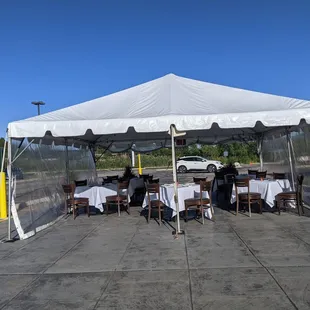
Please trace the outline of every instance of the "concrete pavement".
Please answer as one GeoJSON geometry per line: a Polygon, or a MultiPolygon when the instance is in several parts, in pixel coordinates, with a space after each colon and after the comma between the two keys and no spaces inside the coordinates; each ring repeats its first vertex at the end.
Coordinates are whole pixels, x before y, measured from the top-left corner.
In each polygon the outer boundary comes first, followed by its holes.
{"type": "Polygon", "coordinates": [[[239,309],[309,309],[310,305],[309,289],[310,285],[310,218],[284,213],[280,216],[268,213],[261,215],[255,214],[250,218],[242,214],[237,217],[230,213],[216,208],[216,222],[207,221],[204,226],[194,220],[182,224],[186,234],[175,240],[171,233],[175,222],[160,226],[153,220],[148,224],[143,216],[140,216],[140,208],[134,206],[130,215],[122,213],[120,218],[115,214],[90,216],[80,215],[75,221],[69,216],[31,239],[10,244],[0,244],[0,309],[127,309],[239,309]]]}

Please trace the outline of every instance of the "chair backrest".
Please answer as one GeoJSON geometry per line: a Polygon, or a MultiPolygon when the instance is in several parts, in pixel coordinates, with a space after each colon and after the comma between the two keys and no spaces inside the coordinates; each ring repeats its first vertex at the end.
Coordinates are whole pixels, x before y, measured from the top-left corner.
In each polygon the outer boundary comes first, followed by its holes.
{"type": "Polygon", "coordinates": [[[284,173],[273,173],[273,179],[286,179],[286,174],[284,173]]]}
{"type": "Polygon", "coordinates": [[[200,181],[207,181],[207,177],[202,178],[204,177],[193,177],[193,182],[196,184],[200,184],[200,181]]]}
{"type": "Polygon", "coordinates": [[[148,180],[152,180],[153,179],[153,175],[146,174],[142,174],[138,176],[141,178],[144,178],[142,179],[146,182],[148,180]]]}
{"type": "Polygon", "coordinates": [[[204,180],[200,181],[200,199],[202,204],[203,194],[204,192],[208,192],[209,197],[210,205],[212,205],[212,185],[213,181],[202,181],[204,180]]]}
{"type": "Polygon", "coordinates": [[[155,178],[157,179],[149,179],[146,181],[150,184],[156,184],[157,183],[158,185],[159,181],[159,178],[155,178]]]}
{"type": "Polygon", "coordinates": [[[70,196],[70,199],[74,199],[75,186],[76,188],[75,184],[65,184],[63,185],[62,186],[63,190],[66,195],[67,193],[67,197],[70,196]]]}
{"type": "Polygon", "coordinates": [[[87,179],[83,180],[75,180],[74,182],[76,187],[81,186],[87,186],[87,179]]]}
{"type": "Polygon", "coordinates": [[[147,186],[146,187],[148,198],[148,200],[151,201],[150,193],[151,194],[157,194],[158,196],[158,200],[160,200],[160,187],[159,183],[149,183],[145,185],[147,186]]]}
{"type": "Polygon", "coordinates": [[[266,178],[267,174],[267,171],[257,171],[256,174],[256,178],[266,178]]]}
{"type": "Polygon", "coordinates": [[[150,183],[146,185],[146,188],[149,193],[159,193],[159,187],[160,187],[159,183],[150,183]]]}
{"type": "Polygon", "coordinates": [[[118,184],[118,188],[119,190],[128,189],[129,183],[129,181],[127,180],[122,180],[124,181],[119,181],[118,184]]]}
{"type": "Polygon", "coordinates": [[[200,191],[202,192],[206,191],[210,192],[212,188],[212,181],[201,180],[200,183],[200,191]]]}
{"type": "Polygon", "coordinates": [[[255,175],[256,177],[256,174],[258,171],[259,170],[248,169],[248,175],[255,175]]]}
{"type": "Polygon", "coordinates": [[[220,171],[216,171],[215,174],[215,179],[218,180],[224,180],[224,173],[220,171]]]}
{"type": "MultiPolygon", "coordinates": [[[[238,202],[238,188],[241,187],[247,187],[247,191],[248,195],[250,191],[249,183],[250,179],[248,178],[236,178],[234,183],[235,185],[235,189],[237,200],[238,202]]],[[[249,195],[248,196],[249,198],[249,195]]]]}
{"type": "Polygon", "coordinates": [[[112,183],[113,181],[117,181],[119,180],[119,176],[117,175],[113,175],[115,176],[108,176],[105,178],[103,178],[103,184],[106,183],[112,183]]]}
{"type": "Polygon", "coordinates": [[[226,174],[225,176],[224,174],[224,179],[226,184],[233,184],[236,177],[236,175],[234,174],[226,174]]]}
{"type": "Polygon", "coordinates": [[[127,196],[128,192],[129,181],[125,180],[126,181],[121,181],[119,180],[117,184],[117,194],[120,195],[124,195],[123,189],[124,190],[126,190],[126,194],[127,196]]]}
{"type": "Polygon", "coordinates": [[[249,179],[247,178],[236,178],[234,184],[235,182],[235,186],[236,188],[241,187],[249,187],[249,179]]]}

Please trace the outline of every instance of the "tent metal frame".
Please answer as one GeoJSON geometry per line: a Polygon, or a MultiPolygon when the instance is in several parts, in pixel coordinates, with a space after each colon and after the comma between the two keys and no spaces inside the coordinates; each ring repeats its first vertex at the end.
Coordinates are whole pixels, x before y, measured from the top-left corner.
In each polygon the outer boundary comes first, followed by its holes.
{"type": "MultiPolygon", "coordinates": [[[[229,139],[222,140],[220,143],[228,143],[234,141],[246,142],[246,137],[252,141],[257,141],[257,149],[260,159],[260,168],[263,169],[263,155],[262,148],[264,135],[273,132],[286,130],[287,144],[289,152],[289,158],[292,186],[295,191],[295,180],[294,178],[296,169],[295,168],[294,152],[290,134],[290,132],[294,130],[293,127],[278,126],[280,127],[274,127],[261,133],[257,132],[252,128],[252,134],[247,133],[243,136],[237,135],[237,137],[233,136],[229,139]]],[[[12,175],[12,165],[22,154],[28,148],[34,143],[35,139],[32,139],[21,151],[21,147],[25,138],[22,139],[17,150],[12,157],[12,138],[7,130],[8,143],[7,141],[8,155],[8,161],[7,170],[9,182],[8,191],[8,212],[9,216],[8,223],[8,241],[12,240],[11,237],[11,221],[12,199],[13,180],[12,175]]],[[[178,183],[176,167],[175,148],[175,138],[177,137],[186,135],[186,132],[181,132],[176,129],[175,125],[171,124],[170,127],[169,133],[171,137],[172,161],[173,172],[174,196],[176,206],[177,228],[175,232],[176,235],[185,233],[181,229],[180,224],[180,220],[178,198],[178,183]]],[[[68,144],[68,137],[64,137],[66,152],[66,170],[67,182],[69,182],[69,167],[68,144]]],[[[110,141],[110,143],[100,156],[97,160],[94,153],[93,158],[95,163],[108,149],[115,141],[110,141]]],[[[201,143],[201,137],[197,137],[196,143],[201,143]]],[[[94,148],[97,145],[88,143],[89,148],[92,144],[94,148]]],[[[131,143],[132,148],[133,143],[131,143]]]]}

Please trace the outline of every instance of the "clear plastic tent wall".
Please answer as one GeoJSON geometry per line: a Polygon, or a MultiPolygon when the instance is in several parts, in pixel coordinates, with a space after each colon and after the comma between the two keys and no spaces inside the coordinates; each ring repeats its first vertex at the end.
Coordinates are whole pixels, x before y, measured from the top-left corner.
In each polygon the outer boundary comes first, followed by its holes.
{"type": "Polygon", "coordinates": [[[279,172],[279,173],[283,172],[287,174],[290,181],[291,179],[291,174],[289,158],[288,146],[286,132],[282,131],[283,132],[271,133],[264,136],[262,147],[263,160],[264,164],[264,169],[266,169],[268,173],[279,172]]]}
{"type": "Polygon", "coordinates": [[[291,133],[292,149],[292,155],[295,165],[295,173],[296,175],[300,174],[304,174],[303,193],[303,198],[305,203],[310,206],[310,126],[305,125],[299,128],[299,130],[291,133]]]}
{"type": "Polygon", "coordinates": [[[265,135],[262,148],[263,154],[264,168],[268,170],[268,173],[277,172],[285,172],[292,183],[292,177],[295,184],[296,184],[297,175],[302,174],[304,175],[303,191],[303,198],[305,203],[310,206],[310,125],[299,126],[295,131],[292,131],[287,135],[285,130],[276,133],[272,133],[265,135]],[[292,175],[289,157],[289,144],[290,145],[293,173],[293,177],[292,175]]]}
{"type": "Polygon", "coordinates": [[[12,153],[17,155],[12,167],[13,179],[12,212],[15,226],[19,235],[20,239],[25,239],[30,237],[36,233],[52,224],[65,214],[65,196],[63,192],[62,185],[67,183],[67,169],[69,172],[70,182],[80,178],[92,180],[95,178],[96,174],[94,162],[89,148],[78,148],[73,145],[69,146],[67,150],[65,146],[56,145],[32,144],[27,148],[29,141],[25,138],[22,143],[16,140],[12,140],[12,153]],[[66,159],[68,153],[69,162],[66,159]]]}

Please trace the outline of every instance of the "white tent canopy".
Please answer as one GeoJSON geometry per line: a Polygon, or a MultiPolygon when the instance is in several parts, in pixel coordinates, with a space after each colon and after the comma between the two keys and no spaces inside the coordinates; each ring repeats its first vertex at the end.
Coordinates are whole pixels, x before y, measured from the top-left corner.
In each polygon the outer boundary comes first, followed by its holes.
{"type": "MultiPolygon", "coordinates": [[[[181,138],[194,139],[199,143],[211,143],[237,139],[241,140],[258,135],[257,140],[262,141],[261,134],[280,127],[294,127],[299,125],[302,120],[310,124],[310,101],[277,96],[212,84],[180,77],[173,74],[169,74],[161,78],[100,98],[24,120],[13,122],[8,125],[8,159],[9,189],[9,214],[11,213],[13,188],[11,168],[14,161],[11,151],[12,139],[31,139],[29,145],[35,141],[65,145],[67,150],[71,142],[83,144],[110,146],[116,143],[124,143],[131,146],[142,141],[150,141],[155,144],[154,148],[170,145],[172,149],[172,156],[173,174],[177,215],[177,233],[180,233],[180,222],[178,210],[178,195],[175,156],[174,139],[180,133],[185,135],[181,138]]],[[[8,239],[10,239],[10,220],[8,230],[8,239]]],[[[293,179],[293,164],[291,160],[291,170],[293,179]]]]}
{"type": "Polygon", "coordinates": [[[8,127],[8,135],[12,138],[34,138],[51,137],[55,140],[65,137],[74,137],[89,143],[105,144],[116,141],[162,140],[169,139],[168,132],[171,124],[175,124],[177,131],[187,131],[186,137],[211,140],[221,138],[225,139],[240,135],[250,135],[267,131],[274,127],[298,125],[303,118],[308,124],[310,120],[310,101],[272,95],[228,87],[190,79],[168,74],[168,75],[134,87],[109,95],[66,108],[27,119],[10,123],[8,127]]]}

